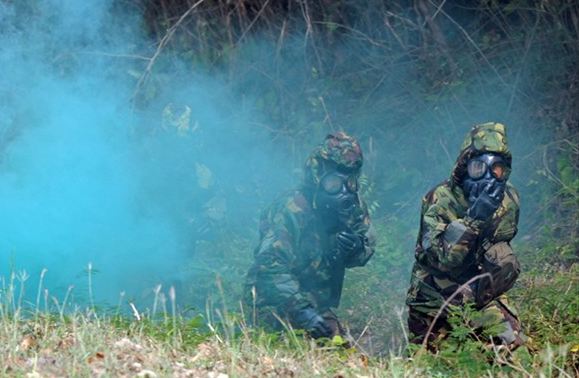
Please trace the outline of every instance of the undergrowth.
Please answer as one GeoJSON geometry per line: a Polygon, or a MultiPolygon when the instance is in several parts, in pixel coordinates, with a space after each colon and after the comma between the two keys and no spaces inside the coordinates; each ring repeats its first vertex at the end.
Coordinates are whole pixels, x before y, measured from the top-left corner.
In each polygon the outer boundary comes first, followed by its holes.
{"type": "MultiPolygon", "coordinates": [[[[348,271],[340,314],[357,343],[350,350],[330,343],[317,344],[295,331],[273,334],[246,327],[243,316],[236,313],[236,303],[251,254],[252,242],[229,231],[198,243],[193,267],[198,281],[184,281],[176,292],[199,307],[208,293],[216,297],[202,316],[202,308],[182,314],[176,310],[174,294],[162,298],[162,311],[133,309],[130,313],[112,313],[90,306],[69,304],[66,297],[55,301],[39,292],[35,304],[21,301],[22,288],[13,280],[0,288],[0,376],[17,376],[257,376],[579,376],[578,165],[577,98],[578,78],[576,60],[578,30],[575,2],[560,0],[531,5],[517,1],[488,1],[472,6],[439,7],[429,1],[416,1],[412,9],[395,2],[322,1],[309,2],[208,1],[184,23],[180,17],[197,1],[120,1],[143,9],[147,26],[155,41],[153,50],[139,68],[136,108],[149,104],[169,110],[162,101],[163,88],[171,88],[176,61],[225,76],[231,89],[255,99],[253,108],[266,119],[257,125],[270,131],[272,139],[292,153],[288,159],[301,166],[308,140],[319,140],[327,131],[346,126],[367,144],[365,169],[376,189],[369,193],[379,238],[377,253],[366,267],[348,271]],[[418,197],[452,162],[450,139],[481,118],[495,115],[516,126],[518,187],[523,188],[521,230],[513,246],[525,268],[510,296],[519,313],[529,343],[511,355],[484,346],[467,322],[474,315],[467,309],[454,315],[454,328],[437,355],[407,345],[404,301],[417,225],[402,225],[417,214],[418,197]],[[422,146],[419,155],[414,148],[392,148],[414,144],[422,146]],[[222,274],[216,289],[212,279],[216,271],[222,274]],[[530,144],[518,134],[537,135],[530,144]],[[264,38],[267,49],[258,49],[264,38]]],[[[26,16],[36,3],[23,1],[26,16]]]]}
{"type": "MultiPolygon", "coordinates": [[[[231,376],[457,376],[553,376],[571,377],[579,374],[579,310],[577,266],[551,275],[530,274],[522,278],[510,295],[517,308],[530,341],[511,355],[497,347],[487,347],[470,326],[475,311],[455,309],[450,319],[454,329],[436,354],[400,342],[400,349],[377,355],[368,354],[363,343],[354,342],[353,347],[345,347],[340,340],[313,341],[298,330],[287,329],[284,333],[271,333],[247,327],[242,315],[222,309],[210,309],[204,316],[186,317],[166,313],[153,315],[146,311],[129,315],[110,314],[90,308],[77,308],[66,315],[49,306],[48,311],[17,303],[18,289],[15,285],[4,287],[0,291],[0,354],[2,376],[50,377],[55,376],[184,376],[220,377],[231,376]]],[[[395,333],[403,334],[405,330],[399,328],[395,333]]],[[[400,327],[401,319],[393,321],[400,327]]]]}

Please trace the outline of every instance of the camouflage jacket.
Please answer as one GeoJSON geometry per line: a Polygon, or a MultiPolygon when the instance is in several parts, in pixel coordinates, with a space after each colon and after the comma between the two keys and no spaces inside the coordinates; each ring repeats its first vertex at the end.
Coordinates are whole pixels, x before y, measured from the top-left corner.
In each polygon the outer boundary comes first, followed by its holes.
{"type": "Polygon", "coordinates": [[[298,310],[311,306],[321,313],[339,304],[339,293],[335,292],[334,282],[344,280],[344,268],[364,266],[374,253],[375,240],[366,206],[362,200],[357,211],[349,225],[351,230],[365,237],[363,250],[345,261],[332,263],[329,257],[336,247],[336,233],[328,234],[316,215],[303,190],[297,190],[275,202],[262,214],[260,224],[260,242],[254,252],[254,262],[247,275],[245,301],[253,310],[262,322],[273,326],[277,326],[276,316],[292,321],[292,315],[298,310]]]}
{"type": "Polygon", "coordinates": [[[461,182],[466,173],[466,164],[471,157],[485,152],[493,152],[502,154],[510,165],[512,158],[507,145],[503,124],[487,123],[475,127],[466,138],[450,178],[429,191],[422,201],[420,225],[415,252],[416,261],[413,268],[411,282],[407,297],[407,305],[415,310],[434,316],[446,298],[452,294],[460,285],[477,274],[478,265],[483,253],[490,245],[500,242],[509,242],[516,235],[519,213],[519,195],[511,184],[507,183],[506,192],[502,203],[489,222],[477,221],[466,216],[469,203],[462,190],[461,182]],[[452,243],[443,235],[453,221],[464,226],[464,234],[452,243]]]}

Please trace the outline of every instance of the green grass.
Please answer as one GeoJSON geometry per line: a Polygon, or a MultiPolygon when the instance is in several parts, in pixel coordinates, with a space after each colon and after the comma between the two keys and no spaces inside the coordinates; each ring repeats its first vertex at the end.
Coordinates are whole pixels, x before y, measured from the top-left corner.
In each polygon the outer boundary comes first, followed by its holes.
{"type": "MultiPolygon", "coordinates": [[[[407,345],[404,299],[412,257],[407,251],[415,236],[393,220],[378,222],[378,253],[366,267],[349,270],[339,315],[354,337],[355,347],[348,349],[331,342],[318,344],[296,331],[274,334],[247,327],[244,318],[252,315],[236,313],[234,295],[239,292],[243,268],[231,273],[227,280],[218,280],[215,291],[224,297],[209,304],[203,315],[182,315],[176,310],[174,290],[165,297],[157,289],[150,308],[132,308],[132,314],[120,315],[118,310],[95,309],[91,299],[83,306],[46,297],[41,278],[35,303],[23,304],[22,294],[27,276],[23,273],[12,275],[0,288],[0,376],[44,377],[71,376],[190,376],[198,377],[253,376],[415,377],[448,376],[550,376],[571,377],[579,375],[579,271],[578,265],[565,266],[541,265],[535,258],[548,252],[538,251],[532,256],[527,245],[517,246],[516,250],[530,258],[522,261],[527,267],[510,294],[511,301],[519,311],[525,332],[532,340],[511,356],[485,346],[474,337],[466,322],[457,321],[453,332],[436,355],[407,345]]],[[[240,255],[248,247],[245,242],[230,253],[240,255]]],[[[463,313],[459,319],[470,316],[463,313]]]]}
{"type": "MultiPolygon", "coordinates": [[[[273,334],[246,327],[242,317],[238,314],[215,310],[202,317],[187,318],[165,313],[152,318],[146,313],[131,317],[110,315],[89,309],[79,309],[67,315],[50,306],[47,312],[36,308],[26,309],[18,303],[18,287],[12,284],[0,290],[0,375],[29,377],[72,376],[197,376],[205,377],[244,376],[346,376],[358,377],[455,376],[551,376],[572,377],[578,374],[579,352],[578,300],[577,296],[578,282],[577,267],[556,272],[549,276],[531,275],[524,277],[512,293],[513,300],[519,306],[521,318],[532,341],[528,346],[507,357],[498,351],[486,348],[474,339],[457,337],[462,330],[460,324],[445,347],[436,355],[419,350],[409,351],[401,349],[380,355],[366,355],[363,346],[347,349],[329,342],[320,344],[306,338],[298,332],[289,331],[283,334],[273,334]]],[[[394,321],[392,332],[402,333],[399,319],[394,321]]]]}

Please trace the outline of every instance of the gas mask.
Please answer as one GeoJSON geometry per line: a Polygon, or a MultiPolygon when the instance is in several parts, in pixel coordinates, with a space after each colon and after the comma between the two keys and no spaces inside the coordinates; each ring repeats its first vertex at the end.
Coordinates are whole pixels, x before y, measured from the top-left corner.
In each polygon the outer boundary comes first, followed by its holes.
{"type": "Polygon", "coordinates": [[[355,174],[347,174],[335,171],[332,171],[323,176],[316,191],[314,202],[315,207],[321,216],[324,223],[328,229],[335,229],[341,226],[347,226],[352,216],[359,206],[358,185],[358,176],[355,174]]]}
{"type": "Polygon", "coordinates": [[[475,157],[468,161],[467,168],[467,176],[463,179],[462,187],[466,197],[472,203],[485,188],[490,188],[498,184],[504,185],[508,175],[508,168],[505,160],[501,155],[490,153],[486,153],[475,157]]]}

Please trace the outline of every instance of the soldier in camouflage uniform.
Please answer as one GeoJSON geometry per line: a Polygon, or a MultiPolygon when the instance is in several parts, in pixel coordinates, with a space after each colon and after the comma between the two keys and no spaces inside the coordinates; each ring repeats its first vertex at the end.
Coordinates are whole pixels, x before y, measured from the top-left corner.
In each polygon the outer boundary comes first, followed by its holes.
{"type": "Polygon", "coordinates": [[[363,159],[361,150],[357,140],[341,131],[326,137],[325,141],[314,150],[306,161],[304,181],[300,187],[275,202],[262,213],[260,224],[260,242],[254,252],[254,262],[247,275],[245,302],[251,310],[252,318],[262,325],[278,330],[289,324],[296,329],[304,329],[314,338],[335,336],[343,332],[339,322],[332,309],[338,307],[346,268],[364,266],[373,254],[375,242],[366,205],[359,197],[358,182],[363,159]]]}
{"type": "MultiPolygon", "coordinates": [[[[456,293],[450,304],[462,306],[470,302],[479,315],[471,326],[478,331],[491,328],[497,330],[491,341],[513,349],[522,344],[524,337],[516,314],[511,306],[507,304],[505,292],[512,287],[520,271],[519,264],[510,246],[510,242],[516,234],[519,214],[519,197],[515,188],[507,181],[510,173],[512,157],[507,144],[505,126],[499,123],[485,123],[474,127],[465,139],[450,178],[434,188],[423,197],[419,232],[415,254],[416,261],[414,265],[406,303],[409,307],[408,327],[414,335],[413,343],[422,343],[443,303],[456,293]],[[478,275],[485,275],[479,279],[473,279],[478,275]]],[[[448,333],[447,308],[443,308],[429,335],[428,344],[432,349],[448,333]]]]}

